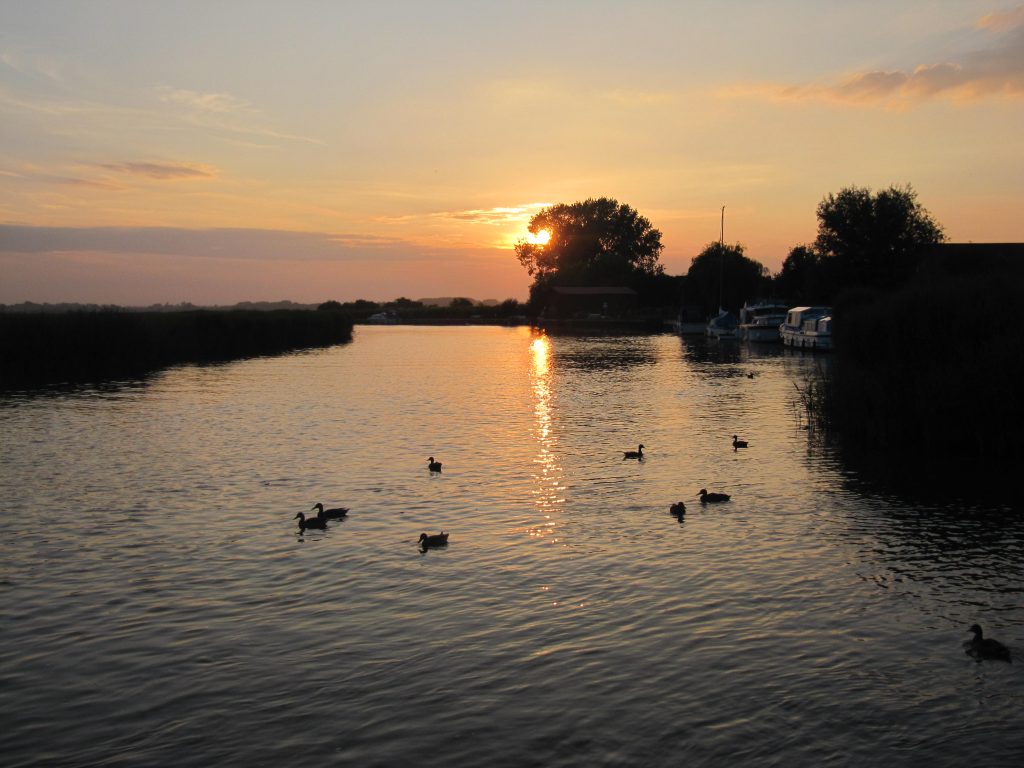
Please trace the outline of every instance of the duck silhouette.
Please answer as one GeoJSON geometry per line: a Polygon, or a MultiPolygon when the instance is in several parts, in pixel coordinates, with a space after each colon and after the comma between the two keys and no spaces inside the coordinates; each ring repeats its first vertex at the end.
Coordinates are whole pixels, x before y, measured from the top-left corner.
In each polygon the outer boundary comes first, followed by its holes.
{"type": "Polygon", "coordinates": [[[300,530],[311,529],[315,529],[326,530],[327,526],[327,519],[319,516],[316,517],[306,518],[303,512],[299,512],[294,519],[297,519],[300,530]]]}
{"type": "Polygon", "coordinates": [[[670,505],[670,513],[680,519],[685,515],[686,509],[685,505],[683,501],[679,501],[670,505]]]}
{"type": "Polygon", "coordinates": [[[1010,650],[1004,645],[998,641],[990,638],[984,638],[982,628],[977,624],[973,624],[968,631],[974,633],[974,637],[965,644],[966,653],[979,661],[984,660],[1001,660],[1013,663],[1010,650]]]}
{"type": "Polygon", "coordinates": [[[438,461],[435,461],[433,456],[428,457],[428,467],[429,471],[441,473],[442,469],[442,463],[438,461]]]}
{"type": "Polygon", "coordinates": [[[442,532],[438,534],[431,535],[424,532],[419,538],[419,543],[422,549],[426,549],[432,547],[446,546],[448,542],[449,533],[442,532]]]}
{"type": "Polygon", "coordinates": [[[349,509],[344,507],[325,509],[322,503],[316,503],[311,509],[318,509],[318,517],[326,520],[343,518],[348,514],[349,509]]]}
{"type": "Polygon", "coordinates": [[[732,444],[734,448],[734,452],[741,448],[748,448],[748,442],[744,440],[739,440],[737,435],[734,434],[732,444]]]}
{"type": "Polygon", "coordinates": [[[699,492],[700,499],[702,504],[707,503],[711,503],[726,502],[730,500],[730,496],[728,494],[720,493],[710,493],[705,489],[701,489],[699,492]]]}
{"type": "Polygon", "coordinates": [[[643,453],[644,445],[640,444],[637,451],[627,451],[623,452],[623,460],[630,459],[643,460],[643,453]]]}

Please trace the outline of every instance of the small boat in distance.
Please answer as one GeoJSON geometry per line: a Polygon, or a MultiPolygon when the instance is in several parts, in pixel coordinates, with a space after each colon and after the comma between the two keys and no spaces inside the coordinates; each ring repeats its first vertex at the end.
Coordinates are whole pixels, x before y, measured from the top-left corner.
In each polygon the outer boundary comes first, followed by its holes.
{"type": "Polygon", "coordinates": [[[786,321],[788,306],[775,301],[763,300],[752,304],[746,302],[740,311],[738,330],[739,338],[744,341],[765,342],[777,342],[781,340],[779,326],[786,321]]]}
{"type": "Polygon", "coordinates": [[[832,349],[832,311],[830,307],[820,306],[804,306],[789,309],[784,323],[779,327],[779,332],[785,346],[805,349],[828,350],[832,349]]]}
{"type": "Polygon", "coordinates": [[[710,319],[705,329],[705,335],[710,338],[723,339],[736,339],[739,322],[735,315],[720,307],[718,315],[710,319]]]}

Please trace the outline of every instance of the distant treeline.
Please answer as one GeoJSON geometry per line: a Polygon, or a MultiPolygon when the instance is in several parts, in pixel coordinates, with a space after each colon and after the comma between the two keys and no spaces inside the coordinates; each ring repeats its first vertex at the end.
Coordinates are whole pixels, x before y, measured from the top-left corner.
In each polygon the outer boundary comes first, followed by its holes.
{"type": "Polygon", "coordinates": [[[836,305],[836,352],[829,376],[812,383],[812,412],[819,425],[833,433],[847,452],[868,459],[873,455],[890,463],[924,466],[939,476],[949,464],[978,461],[993,467],[1015,465],[1021,453],[1020,434],[1024,425],[1024,400],[1018,394],[1024,372],[1024,335],[1020,330],[1020,291],[1024,281],[1024,259],[1016,258],[1021,246],[992,247],[993,252],[1008,251],[1012,257],[983,259],[975,252],[968,258],[955,246],[938,247],[930,265],[901,290],[873,294],[849,292],[836,305]],[[940,258],[944,247],[949,258],[940,258]]]}
{"type": "Polygon", "coordinates": [[[0,313],[0,388],[10,388],[141,375],[169,364],[213,362],[279,353],[302,348],[326,346],[351,341],[353,324],[351,317],[341,311],[293,310],[198,310],[181,312],[145,312],[105,311],[54,313],[0,313]]]}
{"type": "Polygon", "coordinates": [[[330,301],[320,305],[320,310],[328,308],[348,314],[357,322],[363,322],[373,315],[384,312],[397,318],[402,322],[422,322],[458,320],[498,322],[525,316],[527,310],[527,306],[511,298],[501,302],[478,302],[472,299],[459,297],[453,298],[446,304],[427,303],[434,300],[413,300],[403,297],[387,302],[377,302],[361,299],[355,301],[342,303],[330,301]]]}

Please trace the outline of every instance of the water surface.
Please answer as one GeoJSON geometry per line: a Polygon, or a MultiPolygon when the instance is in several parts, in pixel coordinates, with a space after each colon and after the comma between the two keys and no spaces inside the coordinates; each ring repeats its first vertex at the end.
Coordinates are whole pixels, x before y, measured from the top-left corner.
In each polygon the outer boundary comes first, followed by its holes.
{"type": "Polygon", "coordinates": [[[960,647],[975,620],[1024,658],[1024,527],[1014,512],[955,499],[927,505],[874,492],[802,429],[794,393],[816,364],[814,357],[770,347],[719,345],[671,336],[539,337],[522,328],[358,327],[353,344],[323,350],[216,366],[173,368],[144,381],[0,400],[0,526],[2,537],[0,750],[6,765],[356,765],[361,766],[1016,765],[1024,751],[1022,665],[974,662],[960,647]],[[301,535],[292,517],[317,502],[351,507],[350,519],[301,535]],[[448,548],[420,553],[417,536],[444,529],[452,534],[448,548]],[[700,507],[700,488],[733,494],[727,505],[700,507]],[[644,462],[621,460],[639,442],[646,446],[644,462]],[[689,508],[681,523],[667,512],[677,499],[689,508]],[[445,463],[440,475],[427,472],[428,455],[445,463]],[[734,432],[751,445],[734,453],[734,432]]]}

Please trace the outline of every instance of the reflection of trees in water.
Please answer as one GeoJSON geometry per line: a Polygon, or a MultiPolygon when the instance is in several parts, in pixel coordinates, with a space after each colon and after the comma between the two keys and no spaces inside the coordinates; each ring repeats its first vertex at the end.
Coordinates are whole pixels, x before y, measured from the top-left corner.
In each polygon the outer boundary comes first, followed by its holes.
{"type": "Polygon", "coordinates": [[[654,365],[658,360],[656,348],[650,336],[619,336],[615,337],[561,337],[557,343],[553,345],[551,360],[554,367],[578,370],[608,370],[625,369],[640,366],[654,365]]]}

